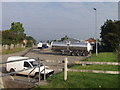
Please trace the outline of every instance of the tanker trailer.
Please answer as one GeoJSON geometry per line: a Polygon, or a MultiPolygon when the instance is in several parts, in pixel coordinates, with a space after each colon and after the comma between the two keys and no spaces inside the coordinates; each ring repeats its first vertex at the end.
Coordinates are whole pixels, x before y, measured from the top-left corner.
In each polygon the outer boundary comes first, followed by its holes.
{"type": "Polygon", "coordinates": [[[66,42],[53,42],[52,46],[52,50],[57,51],[59,51],[63,54],[74,56],[84,56],[88,55],[91,51],[92,49],[92,45],[91,47],[90,43],[86,42],[81,42],[77,43],[79,42],[74,43],[66,42]]]}
{"type": "Polygon", "coordinates": [[[76,55],[77,56],[86,56],[91,53],[92,47],[90,43],[86,42],[80,42],[78,43],[71,43],[69,47],[69,49],[71,53],[72,56],[76,55]]]}
{"type": "Polygon", "coordinates": [[[57,51],[66,50],[67,49],[67,45],[66,42],[53,42],[52,45],[52,49],[53,51],[57,51]]]}

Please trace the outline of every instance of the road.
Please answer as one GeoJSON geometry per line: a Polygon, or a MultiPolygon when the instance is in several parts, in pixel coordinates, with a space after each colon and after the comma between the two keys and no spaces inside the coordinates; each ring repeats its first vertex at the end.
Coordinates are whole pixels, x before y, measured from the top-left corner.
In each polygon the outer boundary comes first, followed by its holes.
{"type": "MultiPolygon", "coordinates": [[[[48,49],[40,50],[36,48],[34,48],[32,49],[27,53],[25,52],[29,50],[27,50],[17,53],[12,54],[2,55],[2,61],[4,62],[8,60],[6,59],[10,56],[19,56],[25,54],[25,56],[32,58],[38,58],[43,61],[40,61],[45,64],[45,65],[51,67],[49,68],[55,69],[55,71],[55,73],[58,73],[62,71],[56,70],[57,69],[62,69],[63,67],[63,63],[61,62],[57,62],[59,61],[63,61],[66,56],[68,59],[68,61],[79,61],[84,59],[86,57],[76,56],[71,56],[61,55],[61,53],[51,51],[51,49],[48,49]],[[54,60],[55,62],[50,62],[52,59],[52,61],[54,60]],[[46,60],[49,61],[49,62],[46,62],[46,60]]],[[[17,87],[30,88],[34,87],[33,83],[38,81],[36,79],[35,81],[32,77],[29,79],[33,79],[33,81],[30,85],[28,82],[28,78],[27,76],[19,75],[13,76],[15,77],[8,75],[10,76],[3,77],[3,82],[5,87],[10,87],[12,86],[7,83],[10,82],[10,80],[15,81],[13,82],[17,85],[14,85],[15,89],[17,87]],[[19,86],[21,85],[19,85],[21,80],[22,81],[25,83],[21,83],[24,85],[19,86]],[[6,81],[7,79],[7,82],[6,81]]],[[[7,65],[3,65],[1,66],[2,70],[2,73],[7,73],[5,68],[6,66],[7,65]]],[[[67,64],[70,65],[71,65],[71,63],[67,64]]]]}

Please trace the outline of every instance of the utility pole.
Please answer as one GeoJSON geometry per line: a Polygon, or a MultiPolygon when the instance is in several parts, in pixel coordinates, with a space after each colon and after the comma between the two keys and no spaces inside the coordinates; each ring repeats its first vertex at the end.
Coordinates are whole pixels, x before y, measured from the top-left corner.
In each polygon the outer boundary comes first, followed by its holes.
{"type": "Polygon", "coordinates": [[[98,50],[97,37],[97,9],[95,8],[92,9],[95,10],[95,33],[96,45],[96,57],[98,54],[98,50]]]}

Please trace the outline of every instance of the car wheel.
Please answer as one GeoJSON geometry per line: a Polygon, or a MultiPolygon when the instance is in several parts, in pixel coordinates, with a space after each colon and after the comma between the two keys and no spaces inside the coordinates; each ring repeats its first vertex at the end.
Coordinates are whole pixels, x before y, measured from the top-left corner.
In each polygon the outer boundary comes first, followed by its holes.
{"type": "MultiPolygon", "coordinates": [[[[15,72],[15,70],[14,69],[10,69],[10,73],[15,72]]],[[[14,76],[17,74],[15,73],[9,75],[14,76]]]]}
{"type": "MultiPolygon", "coordinates": [[[[36,73],[34,77],[35,79],[39,79],[39,73],[36,73]]],[[[40,75],[40,81],[42,79],[42,75],[40,75]]]]}

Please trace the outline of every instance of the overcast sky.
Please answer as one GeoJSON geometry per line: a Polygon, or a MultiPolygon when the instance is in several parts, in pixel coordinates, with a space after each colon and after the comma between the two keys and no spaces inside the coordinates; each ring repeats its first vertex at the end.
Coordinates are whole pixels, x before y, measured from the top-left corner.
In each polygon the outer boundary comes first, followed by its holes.
{"type": "Polygon", "coordinates": [[[46,40],[59,39],[64,36],[66,35],[72,38],[81,39],[85,40],[91,37],[94,38],[95,36],[95,11],[93,10],[94,6],[97,10],[97,30],[99,34],[100,32],[100,26],[103,25],[106,20],[107,19],[118,20],[118,3],[116,2],[73,2],[30,2],[3,2],[2,5],[2,29],[4,30],[9,29],[12,22],[19,22],[23,23],[23,27],[25,28],[25,33],[34,37],[37,41],[46,40]]]}

